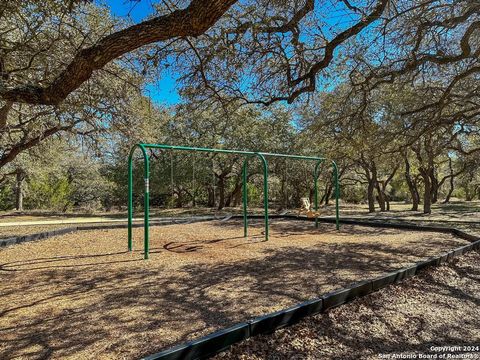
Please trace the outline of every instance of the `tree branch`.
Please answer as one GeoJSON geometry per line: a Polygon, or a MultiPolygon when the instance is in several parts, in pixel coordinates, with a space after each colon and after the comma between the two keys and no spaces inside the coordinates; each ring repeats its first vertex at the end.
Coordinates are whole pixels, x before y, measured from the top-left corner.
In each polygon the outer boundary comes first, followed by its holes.
{"type": "Polygon", "coordinates": [[[178,37],[185,37],[189,36],[198,37],[210,28],[237,0],[192,0],[187,8],[174,11],[172,13],[154,18],[132,26],[104,37],[93,46],[80,50],[63,72],[59,74],[52,83],[44,87],[36,85],[25,85],[10,89],[0,89],[0,97],[6,101],[48,105],[57,105],[87,80],[89,79],[94,71],[102,68],[111,61],[125,54],[135,50],[145,45],[178,37]]]}

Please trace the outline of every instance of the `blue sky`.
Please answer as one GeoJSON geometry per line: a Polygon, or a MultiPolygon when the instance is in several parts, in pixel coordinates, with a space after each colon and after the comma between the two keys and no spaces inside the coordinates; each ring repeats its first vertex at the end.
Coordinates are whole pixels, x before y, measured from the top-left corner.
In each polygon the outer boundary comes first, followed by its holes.
{"type": "MultiPolygon", "coordinates": [[[[178,93],[178,88],[176,82],[176,75],[167,71],[163,71],[161,79],[154,83],[148,84],[146,88],[146,95],[151,97],[154,102],[165,105],[173,105],[179,103],[181,99],[178,93]]],[[[145,19],[152,11],[151,3],[149,0],[145,1],[115,0],[100,0],[95,2],[107,5],[113,16],[127,19],[129,16],[133,22],[137,23],[145,19]]]]}
{"type": "MultiPolygon", "coordinates": [[[[110,10],[113,16],[124,19],[128,19],[133,23],[138,23],[149,17],[154,11],[152,6],[153,0],[95,0],[96,3],[106,5],[110,10]]],[[[172,71],[162,70],[162,76],[154,83],[147,84],[145,95],[151,97],[154,102],[164,105],[174,105],[180,103],[182,100],[178,92],[178,86],[177,82],[178,76],[172,71]]],[[[333,11],[329,6],[319,7],[315,11],[319,13],[318,16],[322,18],[321,11],[328,12],[332,10],[328,17],[324,19],[326,22],[322,29],[326,34],[330,34],[332,26],[338,31],[348,27],[354,22],[359,19],[344,15],[345,7],[340,5],[333,11]]],[[[317,85],[320,90],[329,90],[336,86],[343,79],[320,78],[317,85]]],[[[335,52],[336,56],[339,50],[338,48],[335,52]]],[[[368,30],[363,30],[364,33],[368,30]]]]}

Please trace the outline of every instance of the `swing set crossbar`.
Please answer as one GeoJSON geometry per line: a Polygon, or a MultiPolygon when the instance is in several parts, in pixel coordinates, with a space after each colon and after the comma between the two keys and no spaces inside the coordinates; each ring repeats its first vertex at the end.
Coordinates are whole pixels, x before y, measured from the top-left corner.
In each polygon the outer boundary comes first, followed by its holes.
{"type": "MultiPolygon", "coordinates": [[[[313,175],[314,181],[314,208],[318,211],[318,191],[317,186],[320,164],[328,159],[322,157],[272,153],[210,148],[179,146],[163,144],[148,144],[140,143],[133,146],[130,151],[128,161],[128,250],[133,252],[133,236],[132,232],[133,222],[133,156],[137,148],[141,150],[144,162],[144,258],[149,259],[149,198],[150,188],[149,184],[150,172],[149,158],[147,152],[148,149],[157,149],[200,152],[241,155],[245,156],[242,171],[242,187],[244,234],[247,238],[248,225],[247,202],[248,204],[247,187],[247,182],[248,178],[247,174],[249,158],[256,157],[261,161],[263,168],[263,178],[265,239],[268,240],[269,231],[268,210],[268,163],[267,158],[271,157],[301,160],[316,161],[316,163],[313,175]]],[[[332,163],[335,192],[335,204],[336,228],[339,229],[339,177],[337,164],[332,160],[328,160],[332,163]]],[[[316,219],[315,226],[318,227],[318,219],[316,219]]]]}

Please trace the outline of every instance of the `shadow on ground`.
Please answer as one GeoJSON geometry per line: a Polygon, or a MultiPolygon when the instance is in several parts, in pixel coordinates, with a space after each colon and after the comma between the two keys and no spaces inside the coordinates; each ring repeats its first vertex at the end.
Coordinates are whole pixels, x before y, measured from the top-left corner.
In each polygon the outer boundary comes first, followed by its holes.
{"type": "Polygon", "coordinates": [[[420,358],[419,354],[431,354],[433,358],[439,358],[443,354],[448,358],[461,358],[478,359],[478,350],[471,352],[464,350],[463,346],[469,347],[478,345],[480,341],[480,273],[479,269],[480,253],[472,252],[443,267],[423,271],[419,276],[402,283],[392,286],[346,305],[307,319],[292,327],[280,330],[273,334],[250,339],[215,357],[216,360],[245,359],[274,359],[278,360],[303,359],[379,359],[381,354],[390,354],[390,358],[420,358]],[[437,347],[453,346],[460,347],[460,351],[444,350],[446,351],[432,350],[432,346],[437,347]]]}
{"type": "MultiPolygon", "coordinates": [[[[328,291],[362,279],[370,278],[438,253],[440,248],[451,248],[455,244],[433,239],[420,246],[397,246],[374,241],[377,236],[399,232],[393,229],[343,227],[340,236],[360,235],[373,241],[321,243],[299,249],[295,242],[295,234],[317,231],[312,224],[293,226],[279,222],[272,227],[279,237],[291,238],[291,245],[279,248],[269,247],[241,261],[212,262],[175,264],[193,251],[201,258],[210,256],[208,249],[222,242],[227,251],[246,251],[258,241],[263,241],[261,233],[246,242],[242,237],[212,238],[203,241],[171,242],[151,248],[152,252],[162,262],[142,261],[138,252],[133,255],[122,250],[123,241],[110,252],[55,256],[31,256],[26,260],[13,260],[0,264],[1,290],[3,301],[0,305],[0,357],[7,359],[22,355],[31,358],[92,358],[108,357],[136,358],[162,349],[175,343],[196,337],[249,318],[316,297],[328,291]]],[[[446,288],[452,298],[466,296],[446,288]]],[[[238,227],[238,223],[221,225],[238,227]]],[[[412,325],[421,321],[412,319],[412,325]]],[[[41,253],[41,246],[39,242],[37,250],[41,253]]]]}

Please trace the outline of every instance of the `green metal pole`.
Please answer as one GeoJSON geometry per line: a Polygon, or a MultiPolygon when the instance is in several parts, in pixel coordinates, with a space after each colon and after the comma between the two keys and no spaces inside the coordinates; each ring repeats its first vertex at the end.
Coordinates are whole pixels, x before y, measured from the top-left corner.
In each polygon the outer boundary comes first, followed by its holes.
{"type": "MultiPolygon", "coordinates": [[[[314,209],[316,213],[318,210],[318,178],[319,174],[318,171],[319,167],[322,162],[322,160],[320,160],[316,163],[314,171],[314,209]]],[[[315,227],[318,228],[318,217],[316,214],[315,219],[315,227]]]]}
{"type": "Polygon", "coordinates": [[[136,147],[135,145],[131,150],[129,155],[128,164],[128,251],[133,251],[132,230],[133,207],[133,187],[132,160],[133,154],[136,147]]]}
{"type": "Polygon", "coordinates": [[[243,190],[242,191],[243,213],[244,233],[244,237],[247,237],[248,232],[247,227],[248,229],[247,207],[248,199],[247,176],[247,172],[248,156],[244,161],[243,165],[242,174],[242,186],[243,190]]]}
{"type": "Polygon", "coordinates": [[[149,168],[149,159],[145,149],[142,146],[141,148],[144,154],[144,259],[149,259],[149,177],[150,173],[149,168]]]}
{"type": "Polygon", "coordinates": [[[144,192],[144,251],[145,249],[144,258],[148,260],[149,250],[149,161],[145,147],[141,144],[135,144],[132,148],[129,155],[128,166],[128,250],[133,251],[133,236],[132,232],[133,214],[133,155],[136,148],[140,148],[142,152],[144,160],[144,179],[145,183],[144,192]]]}
{"type": "MultiPolygon", "coordinates": [[[[268,164],[266,158],[262,154],[258,153],[252,154],[256,156],[261,160],[263,168],[264,182],[264,211],[265,233],[265,240],[268,241],[269,233],[268,203],[268,164]]],[[[247,205],[248,201],[247,186],[247,169],[249,157],[247,157],[244,161],[242,173],[243,183],[243,208],[244,230],[244,237],[246,237],[248,233],[248,228],[247,205]]]]}
{"type": "Polygon", "coordinates": [[[339,186],[338,169],[337,165],[334,160],[332,162],[334,175],[335,189],[335,204],[336,210],[335,208],[336,214],[336,228],[338,231],[340,227],[339,220],[339,201],[340,191],[339,186]]]}
{"type": "Polygon", "coordinates": [[[269,228],[268,207],[268,164],[266,159],[262,154],[258,153],[256,154],[261,160],[263,165],[264,185],[264,206],[265,228],[265,240],[268,241],[269,235],[269,228]]]}

